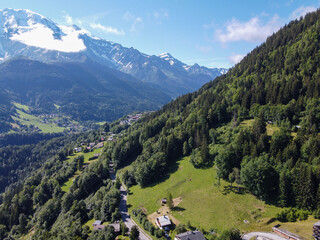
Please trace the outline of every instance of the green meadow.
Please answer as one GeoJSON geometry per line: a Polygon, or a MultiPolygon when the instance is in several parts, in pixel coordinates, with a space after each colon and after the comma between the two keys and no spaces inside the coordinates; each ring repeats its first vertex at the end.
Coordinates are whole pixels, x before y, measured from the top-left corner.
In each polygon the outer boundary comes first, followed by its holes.
{"type": "MultiPolygon", "coordinates": [[[[244,190],[240,185],[240,192],[235,184],[232,186],[228,183],[221,180],[220,187],[218,184],[215,167],[207,169],[195,169],[189,161],[189,157],[186,157],[179,161],[176,166],[173,166],[172,173],[169,177],[162,182],[154,186],[143,188],[136,186],[131,187],[128,202],[130,209],[139,207],[144,208],[148,215],[153,213],[161,207],[160,200],[167,196],[168,192],[172,193],[173,198],[182,197],[182,202],[170,212],[177,220],[186,225],[190,221],[191,225],[195,228],[208,230],[213,229],[218,232],[234,227],[246,232],[253,231],[272,231],[272,227],[280,222],[273,219],[282,208],[267,204],[244,190]]],[[[312,239],[312,225],[315,221],[311,216],[307,221],[291,223],[279,223],[285,228],[293,232],[312,239]]]]}

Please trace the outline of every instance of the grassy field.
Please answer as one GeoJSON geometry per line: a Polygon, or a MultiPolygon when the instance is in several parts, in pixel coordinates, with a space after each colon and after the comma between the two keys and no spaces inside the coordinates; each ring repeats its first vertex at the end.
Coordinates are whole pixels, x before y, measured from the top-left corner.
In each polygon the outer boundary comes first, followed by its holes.
{"type": "Polygon", "coordinates": [[[25,111],[29,111],[29,106],[25,105],[15,102],[12,103],[16,106],[16,107],[25,111]]]}
{"type": "MultiPolygon", "coordinates": [[[[268,136],[272,136],[276,131],[280,131],[280,128],[272,124],[267,124],[266,127],[267,134],[268,136]]],[[[246,126],[248,127],[253,126],[254,120],[255,119],[249,119],[247,120],[246,120],[240,123],[241,126],[246,126]]]]}
{"type": "MultiPolygon", "coordinates": [[[[161,208],[160,200],[170,192],[174,198],[182,197],[182,200],[174,210],[168,213],[173,215],[177,220],[186,225],[190,221],[191,225],[196,228],[208,230],[212,228],[219,232],[232,227],[236,227],[243,231],[271,231],[273,226],[279,223],[273,219],[281,209],[277,207],[267,204],[241,189],[238,194],[236,186],[230,187],[229,183],[221,181],[220,190],[217,184],[215,168],[205,169],[195,169],[189,161],[189,157],[186,157],[178,162],[169,178],[154,186],[142,189],[140,186],[134,186],[130,189],[132,194],[129,197],[128,201],[130,209],[141,207],[145,209],[149,215],[153,213],[161,208]]],[[[292,223],[280,224],[285,228],[312,240],[312,225],[315,221],[311,217],[308,221],[292,223]]]]}
{"type": "MultiPolygon", "coordinates": [[[[101,150],[103,149],[94,149],[94,151],[86,153],[78,152],[80,153],[75,153],[67,158],[66,161],[71,162],[72,162],[75,157],[81,155],[85,156],[84,157],[84,163],[89,163],[89,164],[95,161],[96,160],[89,160],[97,153],[101,153],[101,150]]],[[[69,190],[75,178],[80,175],[82,171],[76,171],[74,175],[67,180],[69,181],[67,181],[61,186],[61,190],[65,192],[69,192],[69,190]]]]}
{"type": "Polygon", "coordinates": [[[65,128],[61,127],[59,127],[55,124],[49,124],[41,123],[39,119],[35,116],[28,114],[22,111],[17,109],[18,116],[13,116],[12,118],[16,121],[20,122],[20,124],[26,125],[28,126],[33,125],[37,127],[44,133],[54,133],[63,132],[65,128]]]}

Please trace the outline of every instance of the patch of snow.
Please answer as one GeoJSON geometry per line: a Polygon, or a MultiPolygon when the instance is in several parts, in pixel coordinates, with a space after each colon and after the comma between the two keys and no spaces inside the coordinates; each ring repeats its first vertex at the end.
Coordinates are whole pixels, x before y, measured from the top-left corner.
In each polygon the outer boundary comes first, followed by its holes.
{"type": "Polygon", "coordinates": [[[77,52],[82,51],[86,49],[86,47],[81,39],[79,39],[79,34],[84,32],[75,30],[71,27],[61,27],[63,31],[64,31],[66,35],[61,37],[61,39],[55,39],[52,30],[45,26],[41,24],[33,24],[32,26],[20,27],[18,33],[12,35],[10,39],[13,40],[18,41],[30,46],[38,47],[50,50],[54,50],[64,52],[77,52]]]}
{"type": "Polygon", "coordinates": [[[187,65],[184,65],[183,67],[187,72],[191,67],[187,65]]]}

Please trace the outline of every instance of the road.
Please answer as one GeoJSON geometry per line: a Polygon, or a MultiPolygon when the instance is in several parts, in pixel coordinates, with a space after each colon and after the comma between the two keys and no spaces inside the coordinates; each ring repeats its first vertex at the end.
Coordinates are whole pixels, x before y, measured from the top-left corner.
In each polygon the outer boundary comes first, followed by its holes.
{"type": "MultiPolygon", "coordinates": [[[[147,235],[144,230],[140,228],[137,224],[134,223],[133,219],[131,218],[128,212],[127,205],[127,192],[124,186],[122,185],[120,188],[121,199],[120,201],[119,210],[123,221],[130,231],[135,224],[139,230],[139,239],[144,240],[152,240],[152,238],[147,235]]],[[[113,170],[113,166],[114,165],[110,164],[110,176],[111,180],[115,182],[116,178],[116,176],[113,170]]]]}
{"type": "Polygon", "coordinates": [[[248,240],[254,237],[258,236],[260,240],[261,239],[280,240],[287,240],[287,239],[280,236],[275,233],[259,232],[252,232],[248,233],[244,235],[243,235],[242,239],[244,240],[248,240]]]}

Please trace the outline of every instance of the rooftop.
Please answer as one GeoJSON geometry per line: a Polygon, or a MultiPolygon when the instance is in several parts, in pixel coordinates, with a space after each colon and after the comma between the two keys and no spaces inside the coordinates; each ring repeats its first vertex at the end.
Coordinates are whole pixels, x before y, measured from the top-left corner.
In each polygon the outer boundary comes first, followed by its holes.
{"type": "Polygon", "coordinates": [[[203,232],[197,231],[187,231],[189,232],[182,233],[175,236],[175,238],[179,239],[180,240],[205,240],[205,238],[202,233],[203,232]]]}
{"type": "Polygon", "coordinates": [[[156,218],[160,225],[160,226],[164,226],[171,225],[171,222],[168,216],[164,215],[165,216],[161,216],[156,218]]]}

